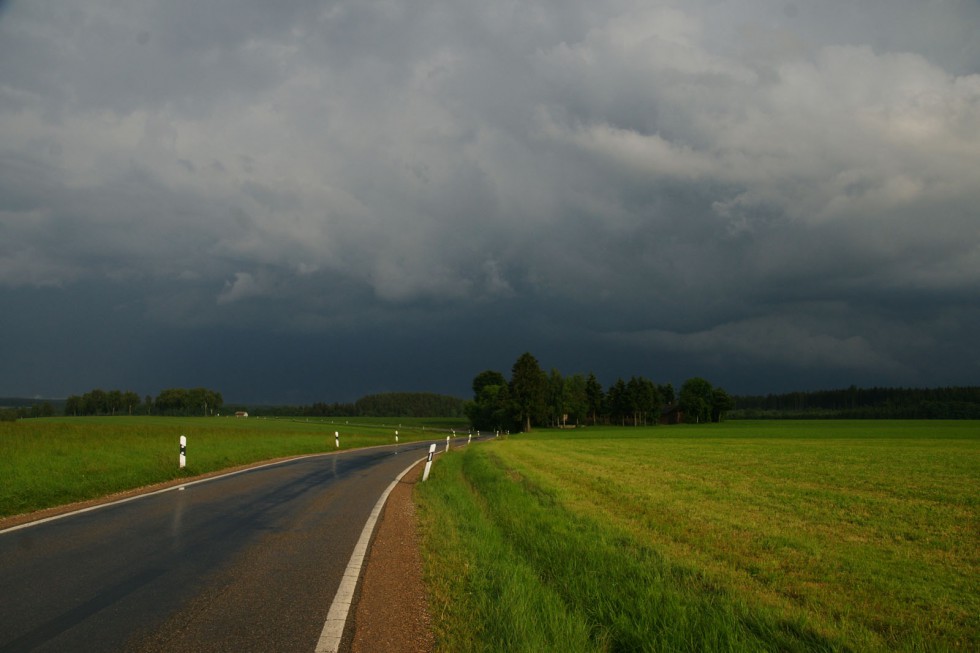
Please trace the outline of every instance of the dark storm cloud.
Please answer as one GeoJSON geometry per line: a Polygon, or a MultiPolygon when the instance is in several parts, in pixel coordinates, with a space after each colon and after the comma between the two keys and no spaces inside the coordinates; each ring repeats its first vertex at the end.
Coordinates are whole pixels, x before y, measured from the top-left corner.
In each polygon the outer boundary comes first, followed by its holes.
{"type": "Polygon", "coordinates": [[[9,2],[0,16],[0,297],[18,310],[1,328],[41,354],[4,367],[0,393],[84,391],[96,368],[152,390],[167,384],[238,384],[232,394],[253,400],[410,388],[466,391],[470,377],[486,366],[505,370],[526,349],[565,373],[595,369],[607,380],[636,373],[674,382],[702,373],[738,392],[857,383],[914,385],[976,382],[980,352],[970,333],[979,325],[973,299],[980,287],[980,51],[975,33],[980,7],[975,2],[741,0],[737,2],[490,3],[294,2],[133,2],[124,7],[93,0],[64,7],[48,2],[9,2]],[[122,354],[93,358],[83,343],[105,343],[96,326],[125,333],[122,354]],[[64,305],[65,323],[76,324],[70,346],[50,337],[50,303],[64,305]],[[320,374],[335,363],[345,374],[320,374]]]}

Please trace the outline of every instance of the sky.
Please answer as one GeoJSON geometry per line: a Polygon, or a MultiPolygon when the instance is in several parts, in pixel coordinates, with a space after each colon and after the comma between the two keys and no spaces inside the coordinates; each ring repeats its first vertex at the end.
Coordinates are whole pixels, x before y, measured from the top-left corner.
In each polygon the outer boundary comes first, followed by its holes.
{"type": "Polygon", "coordinates": [[[698,375],[736,395],[860,386],[980,385],[980,3],[975,0],[500,0],[276,0],[0,0],[0,396],[63,397],[101,387],[155,395],[164,388],[204,386],[221,391],[227,402],[292,403],[348,401],[376,392],[423,391],[469,397],[472,378],[487,368],[507,374],[517,357],[530,351],[546,371],[594,373],[604,385],[636,375],[676,386],[698,375]]]}

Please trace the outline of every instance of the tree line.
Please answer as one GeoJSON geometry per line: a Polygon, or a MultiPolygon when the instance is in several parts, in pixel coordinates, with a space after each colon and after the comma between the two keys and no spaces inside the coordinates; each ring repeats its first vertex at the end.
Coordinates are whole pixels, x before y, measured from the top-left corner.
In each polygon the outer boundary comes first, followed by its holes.
{"type": "Polygon", "coordinates": [[[806,418],[886,419],[980,419],[980,386],[925,388],[859,388],[852,385],[841,389],[735,397],[736,409],[731,413],[731,418],[755,419],[806,418]]]}
{"type": "Polygon", "coordinates": [[[26,399],[22,399],[0,398],[0,422],[9,421],[14,421],[24,418],[53,417],[56,413],[55,407],[51,401],[38,401],[26,399]]]}
{"type": "Polygon", "coordinates": [[[435,393],[417,392],[392,392],[367,395],[352,402],[337,402],[333,403],[319,402],[310,405],[248,406],[232,406],[236,410],[248,410],[251,415],[273,417],[450,417],[464,417],[464,399],[435,393]]]}
{"type": "Polygon", "coordinates": [[[192,416],[211,416],[217,414],[223,406],[223,398],[221,392],[201,387],[187,389],[183,388],[170,388],[161,391],[156,398],[146,395],[142,400],[136,392],[130,391],[94,389],[81,395],[70,395],[65,402],[64,414],[70,416],[121,415],[146,414],[192,416]]]}
{"type": "Polygon", "coordinates": [[[603,423],[635,426],[679,421],[694,422],[720,421],[733,404],[731,397],[722,389],[699,377],[688,379],[677,394],[671,383],[657,384],[642,376],[632,376],[629,380],[617,379],[608,389],[604,389],[593,373],[563,376],[556,368],[545,374],[534,355],[527,353],[520,356],[512,367],[509,381],[501,372],[489,370],[479,373],[472,381],[473,401],[466,403],[466,415],[474,428],[482,430],[504,430],[529,431],[535,426],[564,427],[603,423]]]}
{"type": "Polygon", "coordinates": [[[225,404],[221,393],[210,388],[171,388],[161,391],[156,398],[147,395],[142,398],[134,391],[94,389],[81,395],[71,395],[66,399],[53,402],[18,398],[0,398],[0,420],[53,416],[60,410],[67,416],[160,415],[189,416],[210,416],[225,412],[246,411],[253,415],[273,416],[338,417],[465,417],[465,399],[435,393],[419,392],[396,392],[367,395],[353,402],[339,403],[318,402],[311,405],[250,406],[241,404],[225,404]]]}

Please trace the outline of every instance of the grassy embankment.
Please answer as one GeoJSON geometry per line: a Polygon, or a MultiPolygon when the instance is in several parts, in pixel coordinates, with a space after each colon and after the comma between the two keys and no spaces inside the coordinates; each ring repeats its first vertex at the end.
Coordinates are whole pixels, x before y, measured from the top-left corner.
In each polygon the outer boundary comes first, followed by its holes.
{"type": "Polygon", "coordinates": [[[695,426],[543,432],[456,451],[438,460],[429,481],[417,489],[437,639],[440,651],[980,651],[980,425],[976,422],[861,422],[740,422],[695,426]]]}
{"type": "Polygon", "coordinates": [[[394,430],[398,429],[401,443],[444,436],[443,432],[433,433],[431,427],[449,427],[445,420],[341,418],[332,419],[265,419],[139,417],[25,419],[14,422],[0,422],[0,517],[93,498],[137,487],[279,457],[335,451],[334,431],[339,431],[342,449],[394,443],[394,430]],[[187,468],[178,470],[178,437],[183,434],[188,437],[187,468]]]}

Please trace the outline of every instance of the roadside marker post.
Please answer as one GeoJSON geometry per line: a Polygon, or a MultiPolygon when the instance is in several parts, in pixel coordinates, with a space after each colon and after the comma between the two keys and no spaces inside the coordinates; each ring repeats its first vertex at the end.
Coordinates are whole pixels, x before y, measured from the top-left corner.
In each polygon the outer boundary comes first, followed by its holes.
{"type": "Polygon", "coordinates": [[[335,444],[336,448],[339,448],[339,432],[335,431],[335,444]]]}
{"type": "Polygon", "coordinates": [[[179,468],[184,469],[186,466],[186,448],[187,440],[185,435],[181,435],[179,439],[179,468]]]}
{"type": "Polygon", "coordinates": [[[448,453],[450,446],[450,436],[447,436],[446,441],[446,450],[448,453]]]}
{"type": "Polygon", "coordinates": [[[433,457],[436,448],[436,444],[432,443],[430,446],[427,459],[424,470],[422,481],[426,481],[429,475],[433,457]]]}
{"type": "Polygon", "coordinates": [[[469,433],[468,436],[468,444],[470,444],[472,440],[472,433],[469,433]]]}
{"type": "Polygon", "coordinates": [[[397,445],[399,441],[399,433],[396,429],[395,434],[395,441],[397,445]]]}

